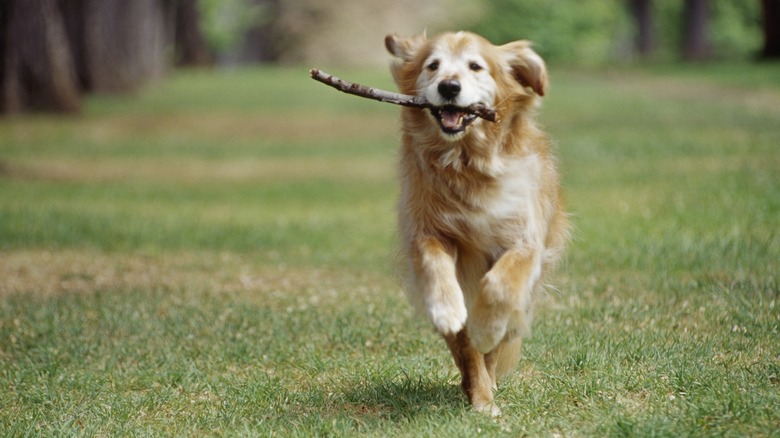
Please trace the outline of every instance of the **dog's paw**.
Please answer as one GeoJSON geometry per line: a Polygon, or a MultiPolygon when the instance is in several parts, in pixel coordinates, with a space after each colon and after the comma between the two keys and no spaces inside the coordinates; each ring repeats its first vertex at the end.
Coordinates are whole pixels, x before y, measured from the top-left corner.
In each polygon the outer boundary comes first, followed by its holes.
{"type": "Polygon", "coordinates": [[[495,403],[490,402],[485,404],[475,404],[473,407],[474,411],[487,415],[493,418],[497,418],[497,417],[501,416],[501,411],[499,407],[494,404],[495,403]]]}
{"type": "Polygon", "coordinates": [[[437,331],[443,335],[450,335],[458,333],[465,325],[467,317],[467,310],[462,299],[451,302],[440,302],[430,303],[427,307],[429,316],[437,331]]]}

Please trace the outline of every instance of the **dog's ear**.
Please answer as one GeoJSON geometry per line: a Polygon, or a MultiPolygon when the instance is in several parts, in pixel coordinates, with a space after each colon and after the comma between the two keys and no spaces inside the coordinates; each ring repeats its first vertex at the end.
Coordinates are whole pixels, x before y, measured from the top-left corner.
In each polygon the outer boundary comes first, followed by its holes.
{"type": "Polygon", "coordinates": [[[404,61],[411,61],[414,57],[418,50],[425,42],[427,38],[424,31],[422,34],[408,38],[402,38],[395,34],[390,34],[385,37],[385,45],[389,53],[404,61]]]}
{"type": "Polygon", "coordinates": [[[544,96],[548,85],[548,79],[547,70],[544,61],[536,52],[531,49],[531,42],[522,40],[506,44],[499,47],[510,67],[514,78],[524,86],[533,89],[540,96],[544,96]]]}

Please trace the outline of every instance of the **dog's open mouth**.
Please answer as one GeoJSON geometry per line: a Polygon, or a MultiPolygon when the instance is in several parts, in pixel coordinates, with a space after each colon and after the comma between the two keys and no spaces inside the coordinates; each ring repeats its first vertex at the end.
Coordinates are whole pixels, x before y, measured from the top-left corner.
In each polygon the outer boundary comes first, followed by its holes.
{"type": "Polygon", "coordinates": [[[468,112],[461,108],[453,106],[446,106],[442,107],[431,108],[431,113],[441,126],[442,131],[448,134],[456,134],[465,131],[466,127],[476,120],[477,116],[468,112]]]}

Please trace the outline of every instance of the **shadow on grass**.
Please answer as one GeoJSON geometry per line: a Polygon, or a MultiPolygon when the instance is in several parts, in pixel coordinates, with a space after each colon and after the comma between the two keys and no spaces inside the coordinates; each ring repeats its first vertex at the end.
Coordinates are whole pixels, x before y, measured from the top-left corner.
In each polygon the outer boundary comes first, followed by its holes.
{"type": "Polygon", "coordinates": [[[370,379],[361,379],[344,392],[346,407],[352,414],[371,416],[389,420],[406,420],[419,416],[423,416],[442,411],[453,412],[465,412],[468,408],[468,404],[464,395],[458,385],[442,380],[436,380],[421,376],[411,376],[405,373],[401,373],[395,376],[370,379]]]}

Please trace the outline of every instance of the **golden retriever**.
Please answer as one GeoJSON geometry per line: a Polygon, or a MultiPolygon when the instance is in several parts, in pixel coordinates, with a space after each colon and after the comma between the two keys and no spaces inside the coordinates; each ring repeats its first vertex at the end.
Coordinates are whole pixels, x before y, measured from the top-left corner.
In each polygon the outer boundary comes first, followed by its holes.
{"type": "Polygon", "coordinates": [[[568,237],[568,225],[559,194],[559,178],[548,138],[535,124],[534,114],[538,99],[546,93],[548,78],[545,64],[525,40],[498,46],[471,32],[446,33],[430,39],[423,35],[407,38],[389,34],[385,40],[386,49],[396,58],[390,68],[401,93],[424,96],[436,109],[404,108],[402,112],[402,146],[400,161],[399,235],[409,267],[408,292],[414,304],[428,315],[436,330],[444,337],[462,377],[462,387],[473,409],[493,415],[501,414],[492,397],[498,379],[517,365],[522,335],[529,333],[535,291],[539,290],[541,276],[559,257],[568,237]],[[499,120],[492,124],[462,110],[475,102],[495,108],[499,120]]]}

